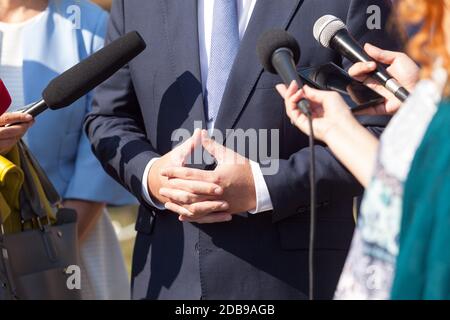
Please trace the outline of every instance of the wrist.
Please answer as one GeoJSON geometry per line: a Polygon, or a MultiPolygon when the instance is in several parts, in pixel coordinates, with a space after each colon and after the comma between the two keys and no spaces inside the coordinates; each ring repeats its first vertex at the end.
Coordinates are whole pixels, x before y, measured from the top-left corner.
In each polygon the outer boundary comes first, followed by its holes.
{"type": "Polygon", "coordinates": [[[349,114],[344,117],[341,117],[334,122],[334,123],[329,126],[328,130],[324,133],[323,137],[323,141],[328,145],[333,144],[333,142],[337,140],[341,140],[347,136],[350,136],[362,128],[364,128],[354,117],[350,112],[349,114]]]}
{"type": "Polygon", "coordinates": [[[329,127],[324,133],[322,137],[323,142],[324,142],[328,145],[332,144],[336,139],[340,139],[338,137],[342,136],[346,131],[346,130],[343,125],[339,123],[335,123],[335,124],[329,126],[329,127]]]}
{"type": "Polygon", "coordinates": [[[167,201],[160,195],[159,190],[161,189],[162,185],[162,179],[164,179],[165,178],[160,175],[161,167],[161,159],[158,159],[150,168],[147,180],[148,189],[150,197],[151,197],[162,203],[164,203],[167,201]]]}
{"type": "MultiPolygon", "coordinates": [[[[249,196],[247,210],[245,211],[255,211],[257,208],[257,195],[255,181],[254,173],[252,165],[250,161],[248,161],[247,164],[247,169],[248,175],[247,173],[248,179],[248,193],[247,193],[249,196]]],[[[257,170],[256,167],[255,170],[257,170]]]]}

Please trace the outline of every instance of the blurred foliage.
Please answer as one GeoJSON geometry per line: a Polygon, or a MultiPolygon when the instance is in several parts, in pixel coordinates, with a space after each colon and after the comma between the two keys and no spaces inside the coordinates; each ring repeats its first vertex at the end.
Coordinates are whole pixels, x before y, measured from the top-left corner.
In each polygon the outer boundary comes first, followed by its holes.
{"type": "MultiPolygon", "coordinates": [[[[137,212],[138,208],[134,206],[129,206],[127,207],[112,207],[108,208],[112,221],[120,224],[122,228],[130,225],[134,225],[136,221],[137,217],[137,212]]],[[[129,276],[131,276],[131,269],[132,257],[134,245],[135,238],[129,240],[120,242],[121,247],[124,257],[127,269],[129,276]]]]}
{"type": "Polygon", "coordinates": [[[109,10],[111,6],[112,0],[91,0],[94,2],[100,5],[107,10],[109,10]]]}

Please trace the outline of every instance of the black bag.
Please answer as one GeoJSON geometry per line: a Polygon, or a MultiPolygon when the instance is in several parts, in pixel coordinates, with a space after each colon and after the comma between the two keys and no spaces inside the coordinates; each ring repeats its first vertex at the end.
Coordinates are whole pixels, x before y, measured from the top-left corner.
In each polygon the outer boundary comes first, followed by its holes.
{"type": "Polygon", "coordinates": [[[81,288],[73,288],[76,283],[72,278],[81,274],[70,275],[67,271],[79,271],[79,253],[78,248],[76,214],[75,210],[60,208],[61,198],[42,169],[23,142],[19,142],[19,148],[20,160],[25,179],[20,195],[22,231],[8,234],[4,233],[3,224],[0,225],[0,299],[11,300],[81,300],[81,288]],[[56,219],[50,219],[35,184],[36,175],[43,188],[45,196],[54,212],[56,219]]]}

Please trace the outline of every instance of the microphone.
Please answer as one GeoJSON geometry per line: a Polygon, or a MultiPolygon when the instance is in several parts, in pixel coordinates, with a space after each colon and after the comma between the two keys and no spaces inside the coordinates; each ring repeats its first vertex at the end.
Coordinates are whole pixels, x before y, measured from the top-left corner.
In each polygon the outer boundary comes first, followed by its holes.
{"type": "Polygon", "coordinates": [[[117,39],[78,64],[61,74],[50,82],[42,94],[43,99],[26,107],[22,112],[27,113],[35,117],[47,109],[56,110],[66,107],[70,105],[109,78],[138,55],[146,48],[146,44],[138,32],[133,31],[117,39]]]}
{"type": "MultiPolygon", "coordinates": [[[[375,62],[364,50],[362,47],[349,32],[345,23],[335,16],[329,15],[324,15],[315,22],[313,33],[316,40],[325,48],[331,48],[338,52],[353,63],[362,62],[375,62]]],[[[410,93],[395,80],[387,71],[384,67],[378,64],[378,69],[370,76],[375,80],[384,86],[397,97],[400,101],[404,102],[408,97],[410,93]]]]}
{"type": "Polygon", "coordinates": [[[6,87],[1,79],[0,80],[0,116],[4,114],[8,109],[10,106],[12,102],[11,96],[10,95],[6,87]]]}
{"type": "MultiPolygon", "coordinates": [[[[260,61],[266,71],[274,74],[278,74],[286,85],[290,85],[295,80],[300,88],[303,84],[297,71],[296,66],[300,59],[301,53],[299,45],[295,38],[286,31],[278,29],[266,31],[259,39],[257,45],[257,53],[260,61]]],[[[314,257],[316,209],[316,179],[314,137],[313,122],[309,102],[305,99],[301,99],[297,106],[308,119],[310,131],[309,139],[310,155],[309,161],[310,167],[310,212],[311,216],[310,223],[309,255],[308,259],[309,269],[309,296],[310,300],[314,300],[314,257]]]]}
{"type": "MultiPolygon", "coordinates": [[[[284,30],[273,29],[266,32],[259,38],[257,46],[257,54],[262,65],[266,71],[274,74],[278,74],[282,79],[284,83],[288,86],[295,80],[300,88],[303,84],[296,69],[296,66],[300,59],[301,53],[298,43],[294,37],[284,30]]],[[[298,106],[305,115],[310,116],[311,114],[308,101],[305,98],[298,102],[298,106]]]]}

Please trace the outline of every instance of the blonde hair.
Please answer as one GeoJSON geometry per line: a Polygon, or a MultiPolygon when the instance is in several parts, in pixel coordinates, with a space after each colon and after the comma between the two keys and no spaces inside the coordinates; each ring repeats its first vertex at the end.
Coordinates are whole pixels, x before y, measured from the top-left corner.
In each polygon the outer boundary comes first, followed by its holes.
{"type": "MultiPolygon", "coordinates": [[[[446,28],[450,30],[450,26],[445,28],[444,24],[450,20],[446,20],[446,16],[450,14],[448,1],[444,0],[399,0],[397,8],[397,14],[400,22],[402,22],[407,26],[419,26],[419,31],[408,41],[407,49],[410,56],[422,65],[422,78],[429,78],[437,60],[441,59],[450,79],[450,54],[448,50],[446,28]]],[[[447,83],[446,95],[450,95],[450,83],[447,83]]]]}

